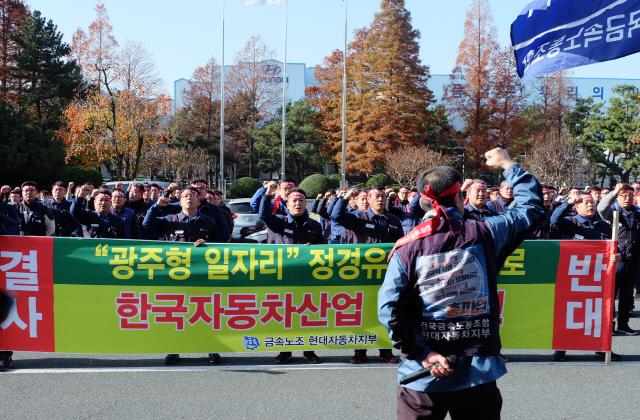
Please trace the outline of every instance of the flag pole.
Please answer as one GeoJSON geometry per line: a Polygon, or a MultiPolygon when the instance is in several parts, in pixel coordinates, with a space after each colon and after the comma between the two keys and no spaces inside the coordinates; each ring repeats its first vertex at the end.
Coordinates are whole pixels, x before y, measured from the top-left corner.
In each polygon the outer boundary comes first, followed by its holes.
{"type": "Polygon", "coordinates": [[[222,48],[221,71],[221,113],[220,136],[220,174],[219,185],[218,187],[223,194],[224,198],[226,198],[226,183],[224,175],[224,141],[225,123],[224,125],[225,98],[224,57],[224,0],[222,0],[222,48]]]}
{"type": "MultiPolygon", "coordinates": [[[[613,212],[612,235],[612,241],[617,244],[619,237],[619,214],[618,210],[613,212]]],[[[611,365],[611,351],[607,351],[605,354],[605,365],[611,365]]],[[[611,311],[612,319],[614,314],[615,300],[615,291],[612,293],[614,294],[612,302],[612,309],[611,311]]],[[[610,335],[607,340],[612,340],[610,335]]],[[[617,248],[613,250],[617,253],[617,248]]],[[[615,270],[614,275],[615,277],[615,270]]]]}
{"type": "Polygon", "coordinates": [[[287,23],[288,1],[284,0],[285,5],[284,32],[285,30],[284,39],[284,56],[283,73],[282,114],[282,143],[281,180],[285,180],[285,148],[286,126],[286,90],[287,82],[286,77],[287,55],[287,23]]]}
{"type": "Polygon", "coordinates": [[[345,23],[344,40],[343,63],[343,92],[342,127],[342,174],[341,187],[347,187],[346,174],[346,108],[347,102],[346,98],[347,92],[347,13],[348,7],[347,9],[348,0],[345,0],[345,23]]]}

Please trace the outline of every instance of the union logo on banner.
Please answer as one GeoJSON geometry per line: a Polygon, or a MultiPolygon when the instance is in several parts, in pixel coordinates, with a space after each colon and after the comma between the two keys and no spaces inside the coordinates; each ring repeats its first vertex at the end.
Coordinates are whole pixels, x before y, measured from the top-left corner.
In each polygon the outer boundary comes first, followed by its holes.
{"type": "Polygon", "coordinates": [[[561,245],[555,292],[553,343],[553,350],[611,351],[611,345],[615,276],[615,265],[608,262],[617,245],[612,241],[562,241],[561,245]]]}
{"type": "Polygon", "coordinates": [[[0,288],[6,290],[8,294],[14,298],[14,304],[8,316],[0,325],[0,350],[40,351],[47,352],[55,351],[54,321],[53,310],[53,272],[52,268],[53,252],[53,238],[40,238],[13,236],[2,236],[3,249],[0,253],[0,288]]]}

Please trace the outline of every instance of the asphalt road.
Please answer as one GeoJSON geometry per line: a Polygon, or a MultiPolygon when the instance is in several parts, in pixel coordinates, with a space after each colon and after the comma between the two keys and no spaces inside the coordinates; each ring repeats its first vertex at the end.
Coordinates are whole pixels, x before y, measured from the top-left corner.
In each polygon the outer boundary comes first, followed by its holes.
{"type": "MultiPolygon", "coordinates": [[[[351,352],[320,351],[321,365],[308,365],[301,357],[301,352],[294,352],[294,360],[282,368],[272,364],[276,353],[245,354],[223,354],[223,365],[210,366],[204,354],[185,355],[178,365],[170,367],[162,366],[162,355],[81,355],[38,353],[15,353],[14,369],[0,375],[0,419],[184,419],[203,418],[228,419],[395,419],[396,399],[396,367],[371,359],[367,364],[356,366],[348,364],[351,352]]],[[[635,419],[640,417],[638,398],[640,379],[640,337],[613,337],[614,350],[624,356],[623,361],[606,366],[591,353],[570,352],[568,362],[552,363],[549,351],[502,351],[508,359],[508,374],[498,381],[504,400],[502,419],[635,419]]],[[[631,327],[640,330],[640,319],[632,318],[631,327]]]]}

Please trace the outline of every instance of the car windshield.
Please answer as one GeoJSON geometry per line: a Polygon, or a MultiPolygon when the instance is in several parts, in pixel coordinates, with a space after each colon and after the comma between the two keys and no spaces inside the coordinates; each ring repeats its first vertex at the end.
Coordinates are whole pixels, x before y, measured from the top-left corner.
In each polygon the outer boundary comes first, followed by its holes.
{"type": "Polygon", "coordinates": [[[256,214],[256,213],[248,203],[233,203],[228,205],[228,206],[232,213],[237,214],[235,213],[246,214],[256,214]]]}

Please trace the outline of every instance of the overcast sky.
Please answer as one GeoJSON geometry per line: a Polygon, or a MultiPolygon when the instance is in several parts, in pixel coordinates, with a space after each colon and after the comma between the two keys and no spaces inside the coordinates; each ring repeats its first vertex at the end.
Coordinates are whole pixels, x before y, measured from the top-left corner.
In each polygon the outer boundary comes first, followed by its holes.
{"type": "MultiPolygon", "coordinates": [[[[204,65],[211,56],[221,59],[222,47],[222,0],[184,0],[180,2],[165,0],[104,0],[116,40],[123,46],[127,38],[142,42],[155,59],[159,74],[164,80],[168,93],[173,94],[173,81],[182,78],[189,78],[196,67],[204,65]]],[[[335,49],[342,49],[344,42],[344,2],[340,0],[289,0],[287,61],[315,66],[335,49]]],[[[412,14],[414,27],[420,30],[421,60],[430,67],[432,74],[449,74],[455,63],[458,46],[462,40],[465,17],[472,0],[406,0],[406,6],[412,14]]],[[[277,51],[279,61],[284,58],[284,7],[272,6],[246,6],[246,0],[225,0],[225,64],[231,64],[235,56],[251,36],[259,34],[265,43],[277,51]]],[[[86,29],[95,18],[95,2],[91,0],[25,0],[32,10],[40,10],[43,16],[54,21],[67,43],[78,27],[86,29]]],[[[636,54],[619,60],[574,69],[573,77],[622,78],[640,78],[640,55],[636,54]]],[[[492,0],[491,4],[501,46],[510,45],[510,26],[528,0],[492,0]]],[[[349,40],[354,29],[370,25],[380,5],[380,0],[348,0],[348,28],[349,40]]]]}

